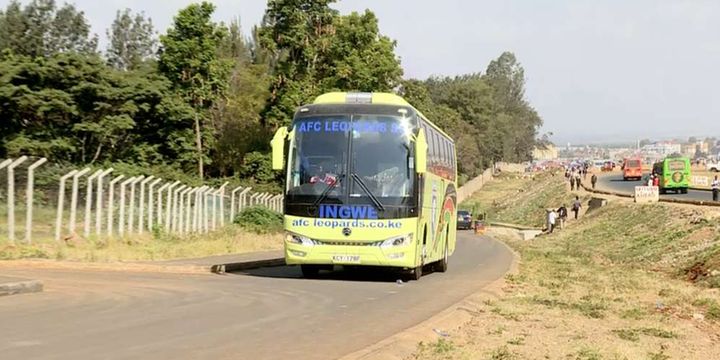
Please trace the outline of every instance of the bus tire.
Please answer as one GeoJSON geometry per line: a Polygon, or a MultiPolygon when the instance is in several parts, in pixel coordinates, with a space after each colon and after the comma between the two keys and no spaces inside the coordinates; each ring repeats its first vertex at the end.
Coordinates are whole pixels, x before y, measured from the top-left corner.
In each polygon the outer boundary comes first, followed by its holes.
{"type": "Polygon", "coordinates": [[[412,280],[417,281],[421,279],[423,272],[423,267],[424,266],[420,265],[415,268],[412,271],[409,278],[412,280]]]}
{"type": "Polygon", "coordinates": [[[440,261],[437,262],[435,267],[435,271],[442,273],[446,272],[448,268],[448,259],[449,255],[448,242],[446,239],[445,246],[443,257],[440,261]]]}
{"type": "Polygon", "coordinates": [[[688,189],[686,188],[682,188],[681,191],[682,194],[686,194],[688,193],[688,189]]]}
{"type": "Polygon", "coordinates": [[[303,277],[308,278],[315,278],[317,277],[319,273],[320,267],[316,265],[311,265],[303,264],[305,265],[300,265],[303,277]]]}

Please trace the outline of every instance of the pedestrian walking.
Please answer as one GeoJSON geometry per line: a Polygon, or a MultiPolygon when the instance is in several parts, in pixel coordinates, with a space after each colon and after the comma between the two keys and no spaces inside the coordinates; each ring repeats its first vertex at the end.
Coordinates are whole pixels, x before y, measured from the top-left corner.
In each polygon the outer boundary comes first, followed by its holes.
{"type": "Polygon", "coordinates": [[[570,180],[571,191],[574,191],[575,189],[575,180],[574,176],[571,175],[570,180]]]}
{"type": "Polygon", "coordinates": [[[592,178],[591,176],[591,181],[592,189],[595,189],[598,178],[597,178],[596,174],[593,173],[592,178]]]}
{"type": "Polygon", "coordinates": [[[652,185],[653,187],[653,180],[655,176],[656,175],[650,175],[647,182],[647,186],[651,187],[652,185]]]}
{"type": "Polygon", "coordinates": [[[576,174],[575,181],[575,186],[577,190],[580,190],[581,186],[581,180],[582,180],[580,171],[579,170],[576,174]]]}
{"type": "Polygon", "coordinates": [[[655,175],[655,176],[652,177],[652,186],[657,187],[659,187],[659,177],[655,175]]]}
{"type": "Polygon", "coordinates": [[[577,221],[579,212],[582,206],[578,196],[576,196],[575,200],[572,206],[572,210],[574,213],[574,217],[577,221]]]}
{"type": "Polygon", "coordinates": [[[560,229],[564,229],[564,225],[567,219],[567,209],[564,203],[557,211],[559,223],[560,225],[560,229]]]}
{"type": "Polygon", "coordinates": [[[550,210],[548,214],[548,233],[553,233],[555,226],[557,215],[555,211],[554,210],[550,210]]]}
{"type": "Polygon", "coordinates": [[[713,201],[717,201],[719,200],[720,192],[720,181],[718,180],[718,176],[715,176],[713,181],[712,182],[711,186],[712,190],[713,201]]]}

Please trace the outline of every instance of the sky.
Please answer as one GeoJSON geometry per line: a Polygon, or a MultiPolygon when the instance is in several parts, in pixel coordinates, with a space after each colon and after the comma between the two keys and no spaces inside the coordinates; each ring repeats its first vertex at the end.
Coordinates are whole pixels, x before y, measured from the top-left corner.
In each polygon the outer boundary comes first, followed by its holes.
{"type": "MultiPolygon", "coordinates": [[[[493,1],[479,0],[345,0],[332,5],[343,13],[371,9],[379,19],[381,32],[397,41],[396,52],[401,59],[406,78],[426,78],[431,75],[450,76],[473,72],[483,72],[489,62],[505,51],[513,51],[525,69],[527,84],[526,96],[544,120],[543,132],[553,132],[556,143],[630,141],[641,138],[659,138],[720,135],[720,20],[720,1],[712,0],[497,0],[493,1]]],[[[169,26],[175,13],[193,0],[75,0],[69,1],[85,12],[95,32],[103,38],[118,9],[127,8],[147,13],[161,33],[169,26]]],[[[227,21],[239,17],[247,33],[252,26],[260,21],[266,4],[265,0],[217,0],[216,21],[227,21]]],[[[0,0],[3,8],[9,0],[0,0]]]]}

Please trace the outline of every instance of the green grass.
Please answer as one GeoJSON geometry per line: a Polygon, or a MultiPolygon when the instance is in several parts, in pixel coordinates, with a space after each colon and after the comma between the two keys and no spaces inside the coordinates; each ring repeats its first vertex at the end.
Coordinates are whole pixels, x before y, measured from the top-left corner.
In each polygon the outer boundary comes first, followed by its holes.
{"type": "MultiPolygon", "coordinates": [[[[490,221],[500,222],[535,227],[542,227],[545,223],[545,208],[558,209],[563,203],[569,209],[574,197],[567,190],[561,176],[545,173],[524,177],[514,174],[505,174],[486,184],[484,188],[460,204],[460,208],[471,211],[475,214],[485,213],[490,221]]],[[[587,199],[582,197],[583,202],[587,199]]]]}

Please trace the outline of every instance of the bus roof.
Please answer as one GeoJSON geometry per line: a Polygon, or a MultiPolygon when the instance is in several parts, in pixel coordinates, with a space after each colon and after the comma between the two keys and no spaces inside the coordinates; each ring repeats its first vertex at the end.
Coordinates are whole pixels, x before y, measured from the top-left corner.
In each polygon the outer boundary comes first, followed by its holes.
{"type": "Polygon", "coordinates": [[[417,109],[400,96],[392,93],[374,92],[331,92],[320,95],[314,99],[313,105],[332,104],[368,104],[389,105],[404,106],[412,108],[415,111],[434,128],[441,133],[451,141],[455,142],[451,137],[426,117],[417,109]]]}

